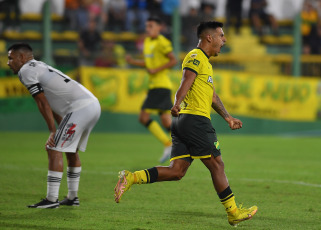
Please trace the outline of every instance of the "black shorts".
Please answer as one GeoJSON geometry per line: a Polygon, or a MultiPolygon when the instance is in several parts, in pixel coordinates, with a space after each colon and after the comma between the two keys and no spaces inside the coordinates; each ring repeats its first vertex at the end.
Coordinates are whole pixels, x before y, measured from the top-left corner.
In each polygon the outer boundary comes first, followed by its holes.
{"type": "Polygon", "coordinates": [[[210,158],[212,154],[215,158],[216,157],[221,155],[219,144],[216,135],[215,130],[212,126],[211,121],[207,117],[195,115],[187,114],[180,114],[179,117],[173,117],[171,128],[172,142],[173,143],[171,155],[171,161],[177,159],[183,159],[189,162],[193,162],[193,159],[197,159],[210,158]]]}
{"type": "Polygon", "coordinates": [[[171,90],[163,88],[156,88],[158,89],[153,89],[149,90],[146,98],[142,106],[141,110],[152,109],[154,109],[162,111],[170,110],[172,107],[173,106],[171,96],[171,90]]]}

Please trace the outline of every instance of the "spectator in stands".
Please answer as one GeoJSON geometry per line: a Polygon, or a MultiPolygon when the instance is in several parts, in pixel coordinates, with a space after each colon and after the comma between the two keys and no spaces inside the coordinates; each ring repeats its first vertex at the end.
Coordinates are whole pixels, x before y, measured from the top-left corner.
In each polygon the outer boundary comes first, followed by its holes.
{"type": "Polygon", "coordinates": [[[250,20],[256,31],[259,36],[261,36],[264,34],[263,31],[263,23],[266,24],[270,25],[274,34],[275,35],[279,35],[278,24],[276,20],[272,14],[270,14],[266,11],[267,5],[267,1],[265,0],[251,0],[250,9],[249,14],[250,20]]]}
{"type": "Polygon", "coordinates": [[[127,64],[126,60],[125,59],[125,55],[126,51],[125,51],[124,47],[119,44],[115,43],[115,41],[111,40],[105,40],[103,43],[103,50],[95,61],[95,66],[104,67],[114,67],[125,68],[127,64]]]}
{"type": "Polygon", "coordinates": [[[240,34],[240,30],[242,23],[242,6],[243,0],[227,0],[226,9],[226,20],[225,29],[228,33],[228,29],[229,29],[231,24],[233,24],[235,27],[235,32],[236,34],[240,34]]]}
{"type": "MultiPolygon", "coordinates": [[[[19,31],[20,29],[20,15],[19,0],[4,0],[0,1],[0,8],[3,14],[4,13],[5,15],[4,20],[4,24],[3,26],[5,31],[19,31]]],[[[1,31],[1,26],[0,28],[0,33],[1,31]]]]}
{"type": "Polygon", "coordinates": [[[107,15],[104,9],[104,5],[102,0],[91,0],[88,4],[88,5],[89,20],[95,20],[97,23],[97,27],[100,31],[104,31],[103,30],[107,21],[107,15]]]}
{"type": "Polygon", "coordinates": [[[96,58],[99,54],[99,52],[102,46],[102,40],[101,35],[97,28],[97,24],[96,24],[95,20],[90,20],[88,24],[88,27],[80,33],[78,44],[79,50],[80,65],[92,66],[93,65],[96,58]]]}
{"type": "Polygon", "coordinates": [[[178,8],[179,4],[179,0],[162,0],[161,3],[162,20],[164,23],[164,25],[166,25],[170,28],[170,26],[172,23],[172,15],[173,15],[176,8],[178,8]]]}
{"type": "Polygon", "coordinates": [[[304,3],[301,14],[302,24],[301,23],[302,43],[303,43],[302,52],[305,54],[319,54],[320,52],[320,38],[318,32],[318,24],[319,20],[318,13],[317,9],[313,6],[311,1],[307,0],[304,3]]]}
{"type": "Polygon", "coordinates": [[[145,30],[145,23],[147,19],[149,16],[149,14],[147,10],[147,0],[127,0],[127,5],[126,20],[125,29],[128,31],[134,31],[139,33],[143,33],[145,30]],[[136,24],[137,26],[134,25],[136,24]]]}
{"type": "Polygon", "coordinates": [[[214,19],[214,15],[216,7],[217,1],[215,0],[203,0],[201,4],[201,14],[200,12],[201,17],[201,21],[212,21],[214,19]]]}
{"type": "Polygon", "coordinates": [[[189,14],[185,16],[183,16],[182,20],[182,24],[184,25],[182,28],[182,33],[184,37],[185,45],[186,45],[185,50],[191,50],[195,48],[195,44],[197,44],[198,39],[196,35],[195,37],[197,25],[201,22],[201,18],[199,14],[199,10],[196,5],[195,5],[191,7],[189,11],[189,14]]]}
{"type": "Polygon", "coordinates": [[[78,10],[80,6],[79,1],[80,0],[65,0],[65,19],[67,20],[66,27],[67,30],[78,30],[78,10]]]}
{"type": "Polygon", "coordinates": [[[162,0],[148,0],[147,3],[147,9],[150,15],[159,15],[159,9],[161,8],[161,4],[162,0]]]}
{"type": "Polygon", "coordinates": [[[79,2],[79,7],[77,11],[77,18],[78,26],[78,30],[84,30],[88,24],[89,20],[89,16],[88,7],[90,3],[90,0],[78,0],[79,2]]]}
{"type": "Polygon", "coordinates": [[[126,9],[126,0],[109,0],[108,7],[108,30],[118,32],[116,31],[121,31],[125,30],[126,9]]]}

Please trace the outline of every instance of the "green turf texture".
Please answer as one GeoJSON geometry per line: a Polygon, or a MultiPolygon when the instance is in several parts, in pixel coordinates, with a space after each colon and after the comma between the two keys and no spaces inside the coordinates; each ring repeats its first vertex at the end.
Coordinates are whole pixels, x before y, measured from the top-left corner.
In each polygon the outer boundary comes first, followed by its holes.
{"type": "MultiPolygon", "coordinates": [[[[165,182],[146,185],[135,185],[123,197],[120,204],[114,203],[113,190],[117,180],[118,171],[125,169],[132,171],[148,168],[158,165],[158,160],[162,151],[162,145],[150,134],[118,134],[92,133],[86,153],[81,153],[82,167],[79,196],[80,207],[61,207],[57,209],[30,209],[25,206],[38,202],[46,196],[47,156],[44,146],[48,133],[2,132],[0,136],[0,229],[116,229],[127,230],[168,229],[172,230],[211,229],[230,229],[225,212],[213,188],[209,172],[199,160],[195,160],[184,178],[178,182],[165,182]]],[[[321,164],[320,138],[316,137],[312,138],[264,136],[218,135],[227,176],[237,201],[245,206],[257,205],[259,209],[253,219],[240,224],[237,229],[283,229],[321,229],[321,176],[320,172],[321,164]]],[[[66,173],[64,173],[60,190],[60,200],[67,194],[66,173]]]]}

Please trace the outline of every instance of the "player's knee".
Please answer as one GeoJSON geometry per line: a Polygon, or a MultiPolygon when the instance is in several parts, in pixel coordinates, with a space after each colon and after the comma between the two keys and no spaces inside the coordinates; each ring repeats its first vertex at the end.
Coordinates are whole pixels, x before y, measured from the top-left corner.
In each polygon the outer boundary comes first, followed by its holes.
{"type": "Polygon", "coordinates": [[[178,181],[182,179],[185,175],[186,172],[181,170],[176,170],[178,171],[175,171],[174,175],[174,179],[178,181]]]}
{"type": "Polygon", "coordinates": [[[138,117],[140,118],[138,119],[141,124],[145,125],[145,124],[144,120],[145,121],[142,117],[138,117]]]}
{"type": "Polygon", "coordinates": [[[147,127],[149,126],[149,124],[153,121],[149,118],[147,118],[143,116],[140,116],[139,118],[139,122],[143,125],[147,127]]]}

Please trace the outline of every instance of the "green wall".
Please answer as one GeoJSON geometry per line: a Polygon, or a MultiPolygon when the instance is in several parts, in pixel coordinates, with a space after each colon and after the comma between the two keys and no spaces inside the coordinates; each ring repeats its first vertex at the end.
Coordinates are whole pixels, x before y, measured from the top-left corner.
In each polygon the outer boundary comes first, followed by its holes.
{"type": "MultiPolygon", "coordinates": [[[[216,115],[212,115],[212,122],[218,134],[222,133],[235,134],[270,134],[293,135],[321,135],[321,121],[313,122],[290,122],[258,119],[238,116],[243,122],[243,128],[239,130],[235,131],[230,130],[226,122],[222,118],[215,114],[216,115]]],[[[0,113],[0,131],[46,131],[47,127],[45,122],[41,115],[38,111],[26,111],[20,112],[0,113]]],[[[138,114],[122,114],[103,111],[101,117],[94,130],[97,132],[124,132],[135,133],[148,132],[138,121],[138,114]]],[[[158,116],[153,118],[158,120],[158,116]]]]}

